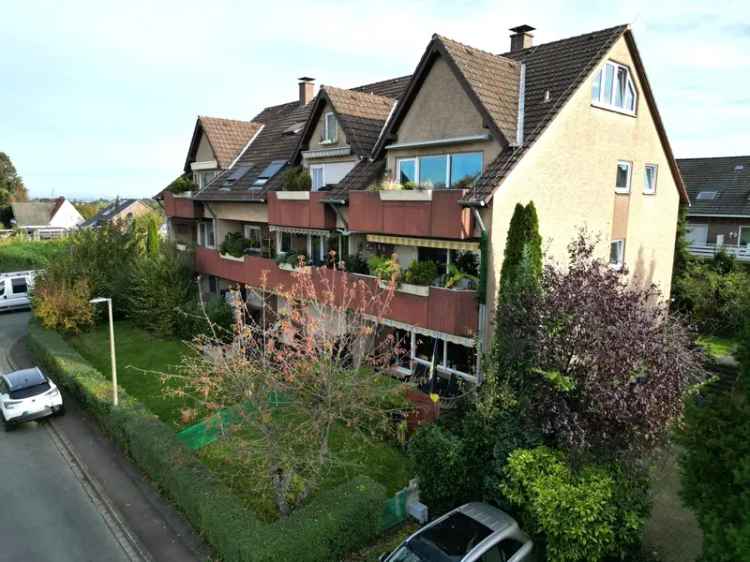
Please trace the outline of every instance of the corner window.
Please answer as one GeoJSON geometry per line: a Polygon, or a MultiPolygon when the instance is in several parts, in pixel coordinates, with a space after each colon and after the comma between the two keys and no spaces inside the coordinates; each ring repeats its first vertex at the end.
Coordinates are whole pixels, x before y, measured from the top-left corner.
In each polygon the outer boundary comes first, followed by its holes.
{"type": "Polygon", "coordinates": [[[337,124],[335,115],[332,111],[325,114],[324,119],[323,137],[322,141],[326,143],[332,143],[336,142],[337,138],[337,124]]]}
{"type": "Polygon", "coordinates": [[[637,96],[635,87],[628,67],[609,61],[594,76],[592,87],[592,103],[614,109],[633,114],[635,110],[637,96]]]}
{"type": "Polygon", "coordinates": [[[198,245],[201,246],[212,249],[215,248],[215,238],[214,225],[213,220],[209,222],[200,222],[198,226],[198,245]]]}
{"type": "Polygon", "coordinates": [[[618,193],[630,193],[630,187],[632,168],[632,164],[627,161],[618,161],[617,168],[615,190],[618,193]]]}
{"type": "Polygon", "coordinates": [[[417,183],[416,159],[400,159],[397,163],[397,174],[398,182],[402,184],[413,183],[417,183]]]}
{"type": "Polygon", "coordinates": [[[483,157],[481,152],[421,156],[414,158],[397,159],[397,171],[396,175],[397,181],[403,185],[408,183],[417,184],[428,189],[445,189],[449,187],[459,189],[469,188],[482,173],[483,157]]]}
{"type": "Polygon", "coordinates": [[[325,186],[325,182],[324,165],[314,165],[310,166],[311,186],[311,191],[318,191],[325,186]]]}
{"type": "Polygon", "coordinates": [[[612,268],[618,269],[622,268],[624,261],[624,240],[615,240],[611,242],[609,263],[612,268]]]}
{"type": "Polygon", "coordinates": [[[650,164],[646,164],[644,172],[644,194],[656,194],[657,178],[657,165],[650,164]]]}

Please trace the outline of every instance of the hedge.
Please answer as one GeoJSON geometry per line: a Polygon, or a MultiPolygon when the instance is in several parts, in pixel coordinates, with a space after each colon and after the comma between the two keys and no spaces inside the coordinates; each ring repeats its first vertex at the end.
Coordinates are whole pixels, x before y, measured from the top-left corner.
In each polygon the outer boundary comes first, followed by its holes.
{"type": "Polygon", "coordinates": [[[287,518],[270,524],[261,522],[176,436],[175,432],[146,409],[144,405],[119,388],[119,407],[113,408],[111,403],[112,385],[101,373],[90,365],[55,332],[43,329],[32,320],[27,340],[30,350],[43,367],[88,410],[134,461],[186,515],[190,521],[225,562],[265,562],[291,560],[302,562],[321,562],[339,559],[344,554],[367,544],[380,532],[380,523],[386,498],[385,489],[368,477],[362,476],[318,496],[287,518]]]}

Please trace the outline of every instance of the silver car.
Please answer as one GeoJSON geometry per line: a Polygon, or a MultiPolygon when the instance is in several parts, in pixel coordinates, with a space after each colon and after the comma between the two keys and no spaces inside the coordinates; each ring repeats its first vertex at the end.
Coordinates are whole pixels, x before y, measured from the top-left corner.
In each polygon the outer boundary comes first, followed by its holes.
{"type": "Polygon", "coordinates": [[[533,543],[511,516],[489,505],[475,502],[466,504],[448,513],[419,530],[403,542],[392,554],[380,556],[381,562],[527,562],[533,560],[533,543]]]}

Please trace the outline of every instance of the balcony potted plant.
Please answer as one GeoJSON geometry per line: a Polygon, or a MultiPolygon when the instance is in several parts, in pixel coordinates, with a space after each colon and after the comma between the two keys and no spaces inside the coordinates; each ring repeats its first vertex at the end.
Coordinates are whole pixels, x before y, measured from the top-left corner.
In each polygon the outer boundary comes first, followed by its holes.
{"type": "Polygon", "coordinates": [[[382,288],[386,286],[392,281],[398,283],[401,275],[401,271],[397,255],[393,253],[390,257],[375,255],[368,258],[367,262],[370,274],[378,278],[382,288]]]}
{"type": "Polygon", "coordinates": [[[168,185],[167,190],[176,197],[191,198],[196,186],[190,178],[186,175],[182,175],[177,178],[168,185]]]}
{"type": "Polygon", "coordinates": [[[229,232],[220,246],[220,257],[230,260],[244,262],[244,256],[254,249],[257,249],[257,244],[246,238],[239,232],[229,232]]]}
{"type": "Polygon", "coordinates": [[[436,263],[432,261],[413,261],[406,271],[404,277],[405,282],[400,285],[399,290],[420,296],[429,296],[429,288],[438,276],[438,268],[436,263]]]}
{"type": "Polygon", "coordinates": [[[381,200],[388,201],[432,201],[432,187],[427,185],[419,184],[412,182],[407,182],[401,183],[389,180],[384,180],[373,187],[373,191],[377,191],[381,200]]]}
{"type": "Polygon", "coordinates": [[[281,178],[282,186],[282,191],[276,192],[277,198],[281,200],[309,200],[312,183],[311,177],[308,171],[303,166],[295,166],[284,171],[281,178]]]}
{"type": "Polygon", "coordinates": [[[293,271],[302,268],[309,268],[309,261],[304,253],[289,252],[287,253],[278,255],[275,260],[280,270],[293,271]]]}

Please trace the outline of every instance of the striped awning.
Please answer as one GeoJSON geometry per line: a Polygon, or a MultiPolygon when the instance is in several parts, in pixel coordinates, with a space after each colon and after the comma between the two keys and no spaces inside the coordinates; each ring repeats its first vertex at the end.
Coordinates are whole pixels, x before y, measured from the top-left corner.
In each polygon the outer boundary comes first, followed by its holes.
{"type": "Polygon", "coordinates": [[[331,232],[327,230],[314,229],[291,227],[274,225],[270,225],[269,228],[270,231],[307,235],[307,234],[321,236],[330,236],[331,232]]]}
{"type": "Polygon", "coordinates": [[[367,242],[407,246],[448,249],[463,251],[479,251],[480,247],[478,242],[474,242],[450,240],[419,238],[403,237],[373,234],[367,234],[367,242]]]}

